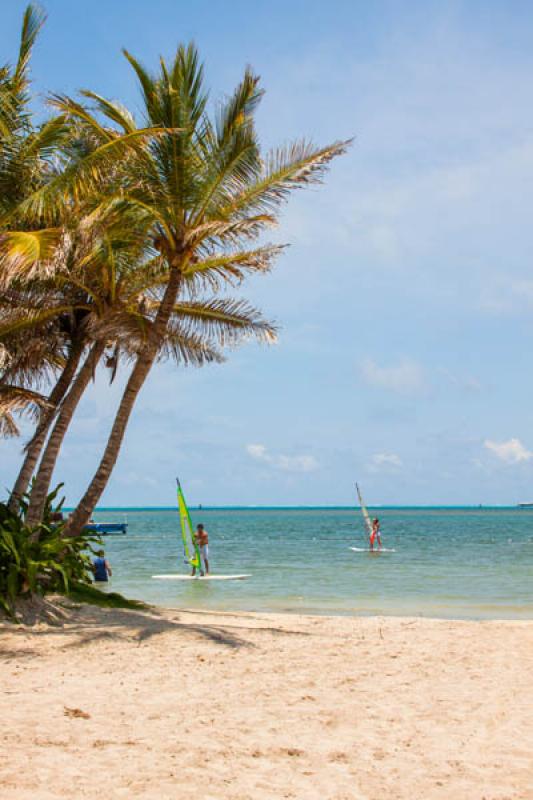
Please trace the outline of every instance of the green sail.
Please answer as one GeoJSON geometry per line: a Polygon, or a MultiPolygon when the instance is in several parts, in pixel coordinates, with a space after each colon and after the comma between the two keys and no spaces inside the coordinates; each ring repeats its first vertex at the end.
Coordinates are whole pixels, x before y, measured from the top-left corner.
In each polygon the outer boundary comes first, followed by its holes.
{"type": "Polygon", "coordinates": [[[201,557],[199,548],[195,537],[192,523],[187,505],[179,479],[177,479],[177,493],[181,532],[183,541],[184,553],[185,561],[193,567],[199,569],[201,568],[201,557]]]}

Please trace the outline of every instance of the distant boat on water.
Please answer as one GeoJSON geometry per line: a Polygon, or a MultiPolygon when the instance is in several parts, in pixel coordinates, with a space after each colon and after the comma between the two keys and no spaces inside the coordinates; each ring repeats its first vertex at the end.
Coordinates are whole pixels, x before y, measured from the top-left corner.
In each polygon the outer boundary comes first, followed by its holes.
{"type": "MultiPolygon", "coordinates": [[[[128,528],[127,518],[125,517],[123,522],[96,522],[91,519],[89,523],[84,528],[84,532],[91,533],[95,533],[101,535],[127,534],[127,526],[128,528]]],[[[52,514],[51,519],[52,523],[59,523],[64,521],[64,515],[62,511],[57,511],[52,514]]]]}
{"type": "Polygon", "coordinates": [[[128,523],[126,521],[121,523],[113,522],[91,522],[84,527],[85,532],[93,532],[102,535],[127,534],[128,523]]]}
{"type": "Polygon", "coordinates": [[[533,509],[533,502],[528,502],[530,503],[518,503],[517,506],[520,509],[533,509]]]}

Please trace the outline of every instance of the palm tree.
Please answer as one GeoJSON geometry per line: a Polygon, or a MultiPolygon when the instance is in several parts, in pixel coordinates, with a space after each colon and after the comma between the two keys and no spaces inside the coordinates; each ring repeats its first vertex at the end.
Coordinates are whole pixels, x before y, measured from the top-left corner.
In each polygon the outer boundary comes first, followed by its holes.
{"type": "MultiPolygon", "coordinates": [[[[82,257],[79,246],[71,261],[76,266],[64,272],[57,271],[54,278],[58,319],[64,317],[67,299],[71,302],[70,315],[82,321],[77,328],[78,346],[87,352],[80,369],[69,381],[68,390],[62,398],[55,422],[46,443],[32,488],[30,503],[26,518],[28,525],[35,525],[40,519],[61,445],[80,400],[94,374],[97,364],[103,356],[114,377],[120,359],[134,359],[142,349],[159,306],[158,289],[167,272],[160,268],[160,258],[144,260],[145,251],[127,225],[127,231],[110,223],[99,236],[84,232],[91,245],[82,257]]],[[[160,356],[171,355],[180,363],[200,364],[221,359],[216,345],[234,342],[236,335],[251,334],[261,337],[273,336],[273,328],[249,305],[227,299],[220,301],[196,298],[192,300],[183,299],[173,308],[160,356]]],[[[44,314],[49,320],[54,311],[54,298],[50,296],[44,314]]]]}
{"type": "MultiPolygon", "coordinates": [[[[57,116],[38,126],[34,125],[29,106],[30,97],[29,62],[33,45],[46,18],[36,6],[29,5],[24,14],[19,54],[15,67],[0,67],[0,292],[0,351],[3,353],[5,337],[11,337],[15,330],[32,330],[35,342],[38,328],[45,321],[53,318],[65,335],[66,350],[63,364],[55,370],[55,382],[47,399],[26,386],[9,384],[6,375],[0,375],[1,395],[1,428],[4,435],[12,435],[18,430],[12,412],[39,411],[37,430],[26,448],[26,454],[8,503],[16,512],[20,498],[26,490],[54,420],[69,388],[88,342],[83,324],[86,310],[79,308],[80,296],[65,298],[61,314],[57,306],[57,292],[50,309],[45,306],[56,272],[71,268],[64,250],[74,252],[72,222],[86,215],[91,206],[91,194],[70,192],[61,203],[29,213],[24,210],[24,201],[52,180],[58,181],[64,173],[71,174],[78,161],[101,147],[108,157],[100,173],[100,179],[109,181],[116,169],[112,159],[115,153],[106,148],[117,136],[108,131],[86,127],[83,131],[71,121],[67,126],[64,116],[57,116]],[[39,295],[40,314],[26,297],[18,307],[10,301],[4,306],[4,297],[22,294],[20,290],[39,295]],[[16,317],[18,310],[27,314],[23,324],[16,317]]],[[[146,132],[136,131],[127,141],[145,136],[146,132]]],[[[36,501],[38,507],[43,503],[39,489],[36,501]]],[[[46,482],[44,475],[38,485],[44,486],[46,482]]]]}
{"type": "MultiPolygon", "coordinates": [[[[47,442],[32,489],[31,501],[26,520],[31,526],[39,520],[62,442],[77,406],[105,349],[112,346],[114,351],[107,359],[115,374],[119,354],[136,355],[157,310],[157,291],[167,272],[161,269],[159,256],[147,261],[138,258],[147,254],[142,242],[136,239],[126,215],[122,214],[118,220],[112,216],[104,222],[98,215],[77,221],[77,227],[66,228],[54,257],[55,271],[49,280],[33,279],[26,285],[19,280],[20,291],[5,293],[13,302],[5,304],[11,316],[0,306],[0,337],[25,335],[29,332],[50,352],[50,336],[54,323],[66,337],[67,356],[63,371],[51,394],[27,453],[11,496],[12,506],[16,510],[20,498],[26,489],[52,423],[56,420],[47,442]],[[76,369],[83,352],[93,343],[76,375],[76,369]],[[47,326],[46,336],[42,332],[43,325],[47,326]]],[[[197,300],[183,302],[175,309],[164,344],[164,354],[171,354],[182,363],[204,363],[221,358],[209,338],[214,332],[222,345],[237,331],[262,336],[272,336],[273,329],[250,307],[227,299],[223,303],[197,300]],[[195,324],[204,327],[202,335],[192,328],[195,324]]],[[[20,402],[20,391],[14,396],[12,390],[9,399],[20,402]]],[[[36,400],[30,393],[26,400],[36,400]]]]}
{"type": "MultiPolygon", "coordinates": [[[[4,322],[6,313],[12,318],[17,311],[18,283],[21,277],[29,279],[36,262],[49,264],[49,257],[57,242],[59,230],[41,227],[39,219],[21,221],[16,215],[16,208],[21,201],[45,183],[53,173],[57,148],[65,140],[67,129],[64,119],[56,117],[36,127],[29,106],[31,98],[30,91],[29,66],[32,49],[45,20],[44,12],[30,4],[24,13],[18,57],[14,68],[7,65],[0,69],[0,287],[2,291],[0,317],[4,322]]],[[[35,326],[30,341],[26,333],[22,348],[17,334],[8,333],[7,349],[15,347],[17,354],[9,359],[10,364],[1,366],[0,389],[3,431],[11,435],[18,431],[12,414],[33,408],[39,421],[37,431],[30,445],[10,503],[12,509],[16,510],[16,500],[26,489],[56,406],[60,400],[76,367],[76,354],[62,362],[58,357],[52,366],[46,359],[51,349],[50,327],[41,325],[39,330],[35,326]],[[41,381],[43,370],[48,380],[53,380],[59,371],[60,376],[48,399],[33,390],[31,385],[41,381]],[[40,363],[38,357],[41,350],[43,358],[40,363]]],[[[0,349],[6,354],[6,334],[0,342],[0,349]]],[[[42,307],[42,293],[39,298],[42,307]]]]}
{"type": "MultiPolygon", "coordinates": [[[[277,221],[279,207],[292,190],[320,181],[332,158],[345,152],[349,142],[340,142],[318,149],[303,141],[261,157],[253,116],[261,96],[257,78],[249,69],[231,97],[219,107],[214,122],[206,112],[207,96],[203,84],[203,70],[194,46],[179,47],[171,65],[161,59],[159,76],[152,76],[131,54],[124,52],[138,78],[142,94],[146,129],[157,130],[159,135],[144,139],[134,136],[137,130],[132,113],[90,91],[83,94],[96,105],[96,113],[123,132],[116,142],[129,157],[117,184],[101,195],[101,207],[133,215],[149,246],[158,253],[167,275],[157,310],[127,382],[102,459],[86,492],[67,525],[67,534],[76,535],[88,520],[112,473],[134,403],[163,345],[181,290],[208,283],[218,291],[229,282],[239,282],[249,272],[266,272],[280,250],[264,244],[251,249],[246,245],[277,221]]],[[[96,115],[69,98],[55,98],[59,110],[95,132],[102,130],[96,115]]],[[[105,157],[93,158],[66,178],[77,191],[92,184],[105,157]]],[[[33,208],[43,208],[50,193],[43,190],[33,201],[33,208]]],[[[64,180],[53,186],[60,197],[68,182],[64,180]]]]}
{"type": "MultiPolygon", "coordinates": [[[[34,346],[29,349],[27,338],[21,360],[26,366],[24,381],[13,382],[13,367],[6,371],[0,363],[0,430],[3,435],[15,435],[18,431],[13,414],[30,410],[38,421],[36,432],[26,447],[26,454],[11,494],[9,504],[12,511],[16,511],[21,497],[27,489],[50,429],[78,368],[80,360],[90,341],[84,324],[87,311],[83,306],[87,299],[71,288],[62,298],[53,279],[65,290],[65,281],[57,275],[73,269],[75,257],[79,255],[79,239],[86,245],[87,231],[80,230],[78,220],[86,215],[91,198],[70,196],[67,203],[54,209],[44,222],[44,214],[20,214],[19,209],[24,200],[102,144],[102,137],[85,137],[60,115],[36,127],[29,107],[30,95],[29,65],[32,48],[46,17],[36,6],[29,5],[24,15],[18,59],[14,68],[7,65],[0,69],[0,350],[6,362],[6,342],[9,347],[22,335],[49,351],[52,324],[63,338],[64,357],[46,372],[51,388],[48,398],[32,390],[31,385],[40,379],[40,369],[35,360],[34,346]]],[[[104,177],[109,177],[114,168],[110,165],[104,177]]],[[[19,377],[21,362],[17,360],[19,377]]]]}
{"type": "MultiPolygon", "coordinates": [[[[36,478],[27,520],[30,525],[39,521],[61,443],[77,406],[102,354],[112,348],[107,360],[115,373],[119,355],[139,358],[160,317],[161,289],[168,282],[168,261],[145,234],[154,225],[148,215],[139,215],[139,203],[125,203],[122,196],[105,196],[101,190],[104,182],[121,191],[131,164],[136,170],[146,154],[139,150],[138,142],[160,131],[135,129],[126,112],[121,110],[121,121],[130,124],[120,132],[96,124],[68,100],[69,126],[62,115],[35,129],[27,109],[29,99],[27,70],[31,48],[44,19],[30,6],[24,18],[22,41],[16,70],[0,70],[0,284],[4,292],[0,306],[0,347],[4,361],[0,383],[0,429],[9,435],[17,432],[12,412],[32,409],[39,420],[9,501],[15,511],[46,443],[36,478]],[[47,185],[61,185],[65,174],[71,179],[60,203],[32,207],[35,198],[46,196],[47,185]],[[53,380],[57,378],[48,398],[31,388],[35,384],[53,380]],[[116,220],[119,224],[119,249],[128,262],[117,269],[116,220]],[[13,346],[22,335],[26,346],[13,359],[13,346]],[[125,158],[119,167],[112,161],[117,152],[116,143],[125,158]],[[51,337],[57,342],[58,352],[51,364],[51,337]],[[93,179],[83,181],[83,166],[88,165],[93,179]],[[132,267],[132,244],[137,247],[132,267]],[[131,231],[135,231],[137,242],[132,242],[131,231]],[[34,346],[28,349],[29,335],[34,346]]],[[[250,305],[227,298],[198,298],[198,288],[215,287],[221,277],[240,280],[247,271],[265,271],[280,248],[267,247],[254,251],[237,253],[230,259],[217,256],[197,260],[197,268],[182,277],[181,299],[167,310],[168,321],[157,342],[156,358],[171,355],[179,362],[199,364],[222,359],[218,346],[235,342],[239,336],[250,334],[271,340],[275,331],[250,305]]],[[[167,135],[175,135],[176,129],[165,129],[167,135]]],[[[115,110],[108,108],[111,120],[115,110]]]]}

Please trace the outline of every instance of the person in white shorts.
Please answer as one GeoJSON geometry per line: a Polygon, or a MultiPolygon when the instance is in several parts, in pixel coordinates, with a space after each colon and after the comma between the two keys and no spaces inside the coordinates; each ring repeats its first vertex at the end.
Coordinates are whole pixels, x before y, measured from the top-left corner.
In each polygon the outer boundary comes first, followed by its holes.
{"type": "MultiPolygon", "coordinates": [[[[197,526],[195,535],[196,541],[200,550],[201,560],[203,563],[204,570],[201,570],[201,574],[209,574],[209,565],[208,558],[209,554],[208,549],[208,533],[202,524],[198,524],[197,526]]],[[[194,569],[193,576],[195,573],[194,569]]]]}

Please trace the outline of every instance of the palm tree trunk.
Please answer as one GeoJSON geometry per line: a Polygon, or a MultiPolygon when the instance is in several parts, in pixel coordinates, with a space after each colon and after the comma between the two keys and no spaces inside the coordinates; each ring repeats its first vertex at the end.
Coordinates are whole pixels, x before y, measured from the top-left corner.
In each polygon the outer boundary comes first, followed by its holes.
{"type": "Polygon", "coordinates": [[[18,512],[20,500],[27,490],[36,465],[59,406],[71,383],[79,364],[83,349],[83,343],[79,341],[74,341],[62,372],[48,398],[51,408],[44,411],[38,424],[34,435],[26,447],[26,454],[10,496],[8,505],[13,514],[18,512]]]}
{"type": "Polygon", "coordinates": [[[63,402],[55,425],[52,431],[41,459],[35,482],[32,488],[26,522],[30,526],[35,525],[41,521],[45,503],[53,473],[61,445],[74,413],[84,392],[92,377],[105,347],[105,342],[97,341],[93,345],[84,363],[73,382],[71,387],[63,402]]]}
{"type": "Polygon", "coordinates": [[[118,457],[128,422],[137,397],[157,356],[168,321],[178,293],[181,272],[172,268],[167,286],[147,342],[137,359],[123,394],[102,459],[85,494],[70,517],[64,530],[64,536],[78,536],[90,518],[97,503],[106,487],[118,457]]]}

